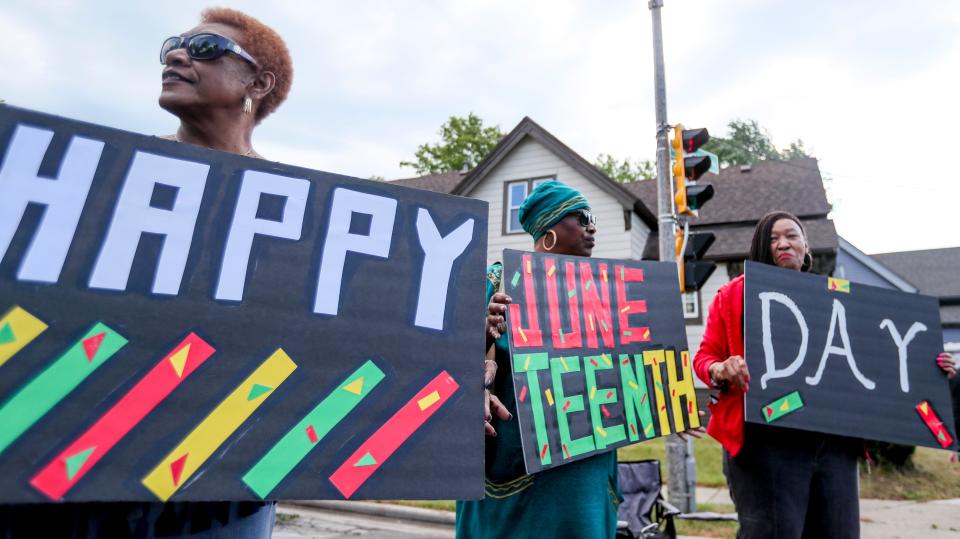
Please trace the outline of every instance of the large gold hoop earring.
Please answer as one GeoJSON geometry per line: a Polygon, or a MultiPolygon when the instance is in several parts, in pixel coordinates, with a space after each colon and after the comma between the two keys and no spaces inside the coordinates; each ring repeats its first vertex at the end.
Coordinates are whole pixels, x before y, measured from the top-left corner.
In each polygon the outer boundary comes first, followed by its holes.
{"type": "Polygon", "coordinates": [[[550,251],[556,246],[557,240],[557,233],[553,230],[548,230],[547,234],[552,234],[553,239],[553,243],[548,247],[547,245],[546,238],[544,238],[543,243],[543,247],[546,251],[550,251]]]}

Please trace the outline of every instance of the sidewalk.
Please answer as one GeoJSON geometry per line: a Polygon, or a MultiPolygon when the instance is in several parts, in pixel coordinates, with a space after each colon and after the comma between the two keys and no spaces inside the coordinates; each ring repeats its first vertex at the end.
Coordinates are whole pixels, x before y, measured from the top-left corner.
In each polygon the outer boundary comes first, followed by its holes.
{"type": "MultiPolygon", "coordinates": [[[[923,502],[888,500],[861,499],[861,537],[871,539],[910,539],[921,537],[935,539],[960,537],[960,499],[942,500],[923,502]]],[[[438,530],[452,530],[454,516],[452,512],[423,509],[395,505],[365,502],[325,501],[299,501],[292,505],[315,510],[362,515],[376,519],[392,520],[396,523],[405,522],[436,526],[438,530]]],[[[726,488],[697,487],[696,503],[707,503],[733,505],[726,488]]]]}
{"type": "MultiPolygon", "coordinates": [[[[935,539],[960,537],[960,499],[938,500],[923,502],[896,500],[860,499],[861,522],[861,537],[873,539],[911,539],[919,537],[935,539]]],[[[697,503],[732,504],[728,490],[724,488],[697,487],[696,496],[697,503]]]]}

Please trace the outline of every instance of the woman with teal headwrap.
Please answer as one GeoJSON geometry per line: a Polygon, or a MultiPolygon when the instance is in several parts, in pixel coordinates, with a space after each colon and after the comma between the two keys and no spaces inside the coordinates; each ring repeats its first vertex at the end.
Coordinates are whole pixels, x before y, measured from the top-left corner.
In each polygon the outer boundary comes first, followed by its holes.
{"type": "MultiPolygon", "coordinates": [[[[526,476],[518,425],[512,418],[515,412],[515,402],[510,372],[508,343],[505,333],[505,314],[510,298],[499,291],[503,267],[497,262],[487,270],[488,312],[486,322],[487,349],[495,349],[495,363],[488,360],[486,384],[491,393],[488,403],[487,423],[485,499],[477,501],[457,502],[457,536],[461,538],[542,537],[600,538],[615,537],[618,507],[621,500],[617,478],[616,452],[611,451],[526,476]]],[[[534,251],[577,256],[590,256],[595,244],[596,222],[585,197],[577,191],[557,181],[542,183],[528,196],[519,209],[519,219],[525,231],[534,238],[534,251]]]]}

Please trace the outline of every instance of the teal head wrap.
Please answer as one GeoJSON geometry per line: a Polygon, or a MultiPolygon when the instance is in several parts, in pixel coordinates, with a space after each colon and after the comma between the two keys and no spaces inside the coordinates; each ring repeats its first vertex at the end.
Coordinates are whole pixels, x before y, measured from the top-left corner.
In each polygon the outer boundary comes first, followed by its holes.
{"type": "Polygon", "coordinates": [[[589,209],[589,204],[586,198],[578,191],[558,181],[549,181],[541,184],[530,193],[519,208],[519,221],[524,230],[530,234],[536,241],[552,227],[567,215],[579,209],[589,209]]]}

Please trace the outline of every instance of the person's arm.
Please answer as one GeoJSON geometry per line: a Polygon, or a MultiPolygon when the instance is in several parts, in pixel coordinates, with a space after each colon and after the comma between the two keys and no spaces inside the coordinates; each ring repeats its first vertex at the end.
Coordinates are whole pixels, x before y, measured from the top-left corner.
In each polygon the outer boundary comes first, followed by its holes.
{"type": "Polygon", "coordinates": [[[714,298],[710,306],[704,335],[699,349],[694,358],[693,366],[697,376],[710,387],[716,388],[711,380],[709,370],[711,366],[726,359],[728,352],[726,328],[723,319],[723,293],[718,293],[714,298]]]}
{"type": "Polygon", "coordinates": [[[699,378],[710,387],[722,390],[726,389],[727,384],[733,384],[746,392],[749,388],[749,372],[744,359],[739,355],[731,356],[728,344],[728,322],[725,318],[725,296],[720,292],[714,299],[711,305],[705,332],[701,345],[694,359],[694,368],[699,378]]]}

